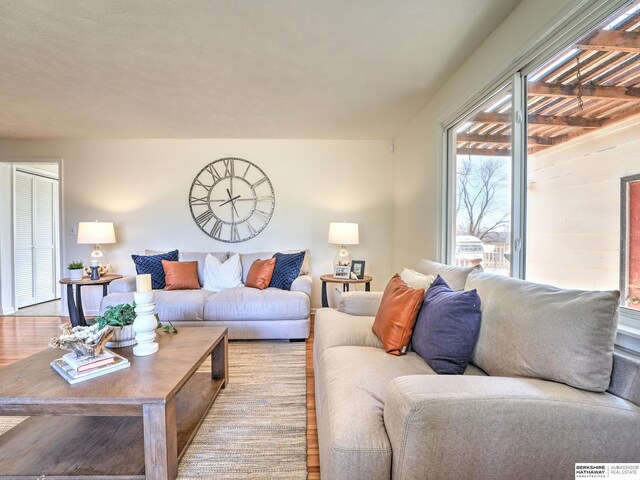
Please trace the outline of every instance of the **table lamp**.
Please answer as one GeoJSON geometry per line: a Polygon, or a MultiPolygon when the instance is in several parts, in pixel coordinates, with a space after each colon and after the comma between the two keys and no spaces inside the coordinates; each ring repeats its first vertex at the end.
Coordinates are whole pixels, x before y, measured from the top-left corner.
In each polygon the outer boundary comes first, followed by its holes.
{"type": "Polygon", "coordinates": [[[340,269],[337,267],[347,267],[350,269],[352,261],[352,257],[346,246],[359,244],[359,232],[357,223],[348,223],[344,222],[340,223],[331,222],[329,228],[328,243],[333,244],[340,245],[340,249],[334,259],[334,276],[336,276],[340,269]]]}
{"type": "Polygon", "coordinates": [[[105,275],[110,269],[109,261],[106,254],[102,248],[102,244],[111,244],[116,242],[113,224],[112,222],[101,222],[96,221],[92,222],[79,222],[78,227],[77,244],[93,244],[93,250],[90,256],[89,263],[86,267],[87,269],[91,266],[98,266],[100,275],[105,275]]]}

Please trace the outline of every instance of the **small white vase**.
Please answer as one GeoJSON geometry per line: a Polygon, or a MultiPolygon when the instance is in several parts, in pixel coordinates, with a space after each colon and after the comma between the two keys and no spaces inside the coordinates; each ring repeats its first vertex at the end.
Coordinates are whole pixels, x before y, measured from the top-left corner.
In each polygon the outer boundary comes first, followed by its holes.
{"type": "Polygon", "coordinates": [[[129,346],[137,344],[135,338],[136,333],[134,330],[132,325],[127,325],[123,327],[113,327],[114,330],[114,334],[109,342],[107,342],[105,346],[108,348],[119,348],[129,346]]]}
{"type": "Polygon", "coordinates": [[[69,275],[69,279],[73,281],[77,281],[82,279],[83,275],[83,269],[68,269],[69,275]]]}

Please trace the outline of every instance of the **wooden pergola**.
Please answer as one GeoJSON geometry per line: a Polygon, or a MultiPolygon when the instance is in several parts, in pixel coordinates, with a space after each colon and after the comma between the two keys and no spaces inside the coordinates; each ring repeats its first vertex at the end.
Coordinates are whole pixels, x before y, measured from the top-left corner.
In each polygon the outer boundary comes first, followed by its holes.
{"type": "MultiPolygon", "coordinates": [[[[591,33],[531,74],[527,83],[528,123],[528,154],[534,154],[640,113],[640,9],[626,9],[627,14],[614,26],[606,26],[591,33]]],[[[484,110],[472,116],[457,133],[457,153],[461,155],[511,156],[511,126],[512,118],[510,96],[505,96],[502,104],[484,110]]]]}

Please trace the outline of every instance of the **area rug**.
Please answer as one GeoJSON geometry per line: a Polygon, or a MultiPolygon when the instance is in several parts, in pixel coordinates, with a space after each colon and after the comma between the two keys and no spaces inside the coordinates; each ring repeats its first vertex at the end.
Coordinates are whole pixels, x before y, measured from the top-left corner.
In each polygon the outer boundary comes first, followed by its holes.
{"type": "MultiPolygon", "coordinates": [[[[220,393],[179,465],[178,480],[204,479],[282,479],[289,480],[306,479],[306,401],[305,342],[259,341],[231,341],[229,345],[229,382],[227,387],[220,393]]],[[[22,421],[25,417],[0,417],[0,434],[22,421]]],[[[203,369],[210,368],[210,362],[205,362],[203,369]]]]}

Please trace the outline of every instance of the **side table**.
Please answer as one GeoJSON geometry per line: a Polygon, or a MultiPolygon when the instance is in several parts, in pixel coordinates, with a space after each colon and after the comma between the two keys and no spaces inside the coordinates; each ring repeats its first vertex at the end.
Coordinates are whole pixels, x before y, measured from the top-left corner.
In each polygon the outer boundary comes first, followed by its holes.
{"type": "Polygon", "coordinates": [[[81,287],[86,286],[93,286],[102,285],[103,289],[103,297],[107,295],[107,287],[114,280],[122,278],[122,275],[109,274],[103,276],[96,280],[91,280],[89,276],[85,276],[80,280],[72,280],[68,278],[60,279],[59,283],[67,286],[67,299],[69,314],[72,326],[87,326],[83,312],[81,292],[81,287]],[[73,287],[75,284],[76,296],[77,300],[74,302],[73,287]]]}
{"type": "Polygon", "coordinates": [[[322,307],[328,307],[327,288],[327,283],[341,283],[343,286],[343,292],[348,292],[350,284],[365,284],[365,291],[370,291],[370,283],[372,280],[372,276],[364,275],[362,279],[354,279],[336,278],[331,274],[321,275],[322,287],[322,307]]]}

